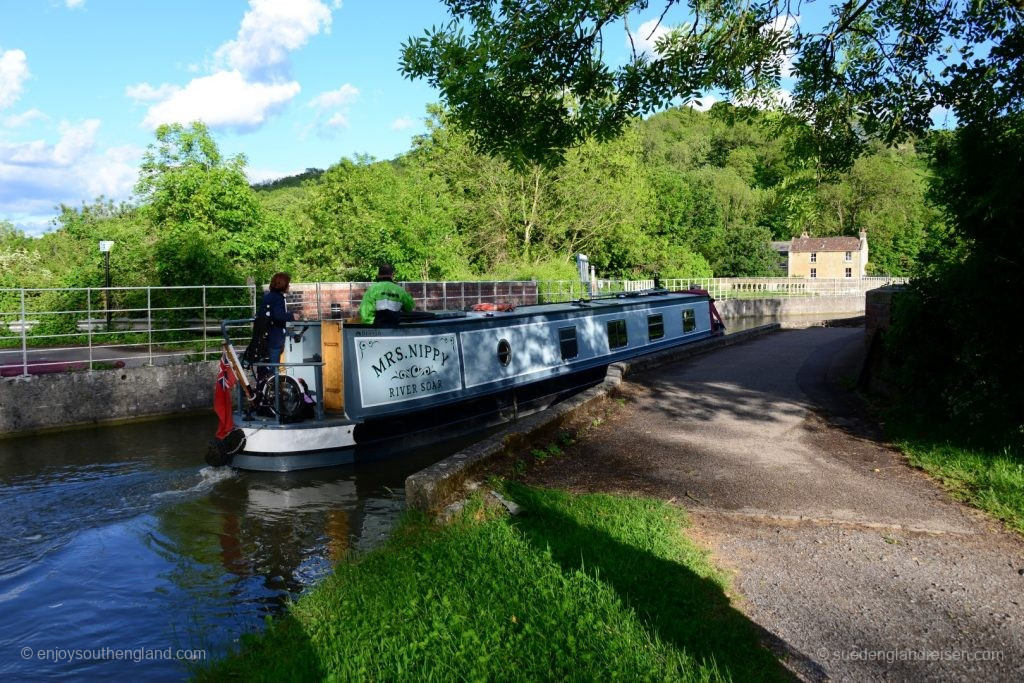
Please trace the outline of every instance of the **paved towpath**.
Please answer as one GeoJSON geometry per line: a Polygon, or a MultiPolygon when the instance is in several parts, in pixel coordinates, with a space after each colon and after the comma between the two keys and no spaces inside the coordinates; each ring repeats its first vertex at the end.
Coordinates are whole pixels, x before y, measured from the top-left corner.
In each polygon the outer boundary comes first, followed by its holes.
{"type": "Polygon", "coordinates": [[[696,536],[711,548],[718,564],[733,571],[742,609],[771,635],[766,637],[801,677],[812,680],[1024,680],[1024,541],[979,513],[957,503],[885,445],[876,428],[846,388],[855,374],[864,332],[861,328],[815,328],[784,331],[630,378],[622,390],[631,399],[605,425],[585,437],[571,455],[533,469],[530,481],[577,490],[631,492],[673,499],[690,510],[696,536]]]}

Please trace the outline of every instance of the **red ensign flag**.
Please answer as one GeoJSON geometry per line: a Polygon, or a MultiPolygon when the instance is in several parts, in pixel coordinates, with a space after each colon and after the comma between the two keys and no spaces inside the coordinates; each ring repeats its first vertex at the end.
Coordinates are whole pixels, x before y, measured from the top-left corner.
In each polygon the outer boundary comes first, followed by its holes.
{"type": "Polygon", "coordinates": [[[219,372],[215,383],[214,396],[214,410],[219,419],[219,423],[216,438],[223,439],[234,429],[233,418],[233,405],[231,391],[236,381],[234,374],[225,354],[222,354],[219,367],[219,372]]]}

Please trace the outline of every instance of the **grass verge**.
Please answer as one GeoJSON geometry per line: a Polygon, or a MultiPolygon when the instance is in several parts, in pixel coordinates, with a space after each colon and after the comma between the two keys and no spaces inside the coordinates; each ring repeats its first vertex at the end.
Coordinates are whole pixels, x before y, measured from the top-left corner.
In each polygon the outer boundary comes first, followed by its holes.
{"type": "Polygon", "coordinates": [[[728,603],[726,578],[683,533],[685,513],[658,500],[602,495],[578,495],[508,483],[503,492],[524,507],[515,519],[475,496],[451,523],[442,526],[411,512],[385,547],[343,563],[313,591],[299,599],[285,616],[268,621],[264,632],[244,639],[239,653],[198,672],[198,679],[287,680],[338,679],[514,680],[627,678],[631,680],[778,680],[786,677],[777,660],[759,644],[750,622],[728,603]]]}
{"type": "Polygon", "coordinates": [[[1024,460],[1007,449],[999,452],[969,445],[963,445],[947,437],[945,427],[936,425],[923,426],[897,421],[886,426],[889,436],[906,456],[911,464],[922,469],[941,483],[956,498],[990,513],[1018,532],[1024,533],[1024,460]]]}

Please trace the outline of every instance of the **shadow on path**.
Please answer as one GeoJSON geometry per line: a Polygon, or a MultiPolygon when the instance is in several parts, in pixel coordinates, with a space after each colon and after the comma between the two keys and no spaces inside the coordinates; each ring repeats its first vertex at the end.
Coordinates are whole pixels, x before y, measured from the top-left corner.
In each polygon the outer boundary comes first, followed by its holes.
{"type": "MultiPolygon", "coordinates": [[[[695,659],[708,664],[714,663],[724,677],[739,680],[787,680],[790,676],[759,643],[760,628],[732,606],[720,583],[708,576],[701,576],[683,564],[685,557],[671,558],[674,548],[644,548],[654,537],[642,537],[643,531],[636,528],[622,529],[624,538],[640,533],[639,543],[633,543],[580,523],[549,502],[556,501],[559,505],[594,506],[592,511],[583,510],[577,517],[601,513],[602,506],[591,496],[572,497],[548,491],[542,492],[513,483],[509,485],[509,494],[527,510],[514,523],[540,552],[548,551],[565,572],[580,570],[612,587],[660,639],[683,649],[695,659]]],[[[693,549],[693,558],[700,552],[693,549]]]]}

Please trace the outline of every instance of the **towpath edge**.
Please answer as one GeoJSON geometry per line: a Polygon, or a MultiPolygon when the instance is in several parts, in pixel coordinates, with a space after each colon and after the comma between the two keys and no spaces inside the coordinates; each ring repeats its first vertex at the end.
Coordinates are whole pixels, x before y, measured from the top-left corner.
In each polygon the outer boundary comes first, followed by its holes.
{"type": "Polygon", "coordinates": [[[628,375],[746,341],[782,329],[780,323],[772,323],[727,335],[708,339],[655,353],[629,361],[609,365],[603,382],[548,409],[519,420],[508,427],[408,477],[405,482],[406,502],[409,507],[429,512],[437,510],[461,492],[466,482],[490,463],[507,452],[525,445],[529,440],[555,431],[573,417],[607,399],[609,393],[628,375]]]}

